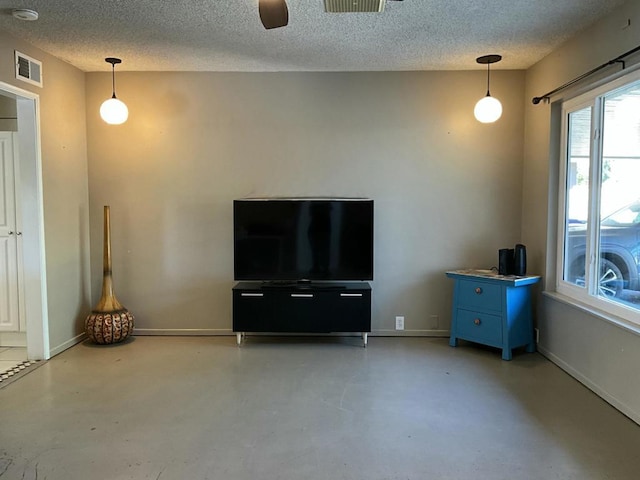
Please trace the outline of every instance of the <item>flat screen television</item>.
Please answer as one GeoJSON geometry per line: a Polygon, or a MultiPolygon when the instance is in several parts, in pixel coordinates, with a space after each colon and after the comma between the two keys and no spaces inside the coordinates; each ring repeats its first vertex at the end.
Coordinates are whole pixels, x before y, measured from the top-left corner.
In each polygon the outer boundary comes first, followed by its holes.
{"type": "Polygon", "coordinates": [[[373,280],[373,199],[278,198],[235,200],[233,208],[234,234],[234,280],[284,282],[317,281],[354,281],[373,280]]]}

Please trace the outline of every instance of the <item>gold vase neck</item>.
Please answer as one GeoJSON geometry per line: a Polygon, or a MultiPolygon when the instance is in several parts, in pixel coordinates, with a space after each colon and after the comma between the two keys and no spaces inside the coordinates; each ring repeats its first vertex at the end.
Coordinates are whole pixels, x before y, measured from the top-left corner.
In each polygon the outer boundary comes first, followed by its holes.
{"type": "Polygon", "coordinates": [[[111,242],[110,219],[110,206],[104,206],[104,228],[103,251],[103,273],[106,274],[108,273],[111,274],[111,242]]]}
{"type": "Polygon", "coordinates": [[[99,301],[94,310],[94,311],[105,312],[124,310],[124,306],[118,301],[113,291],[112,279],[111,274],[104,274],[103,281],[101,297],[99,301]]]}
{"type": "Polygon", "coordinates": [[[110,219],[110,206],[104,206],[104,235],[103,258],[103,278],[102,291],[100,300],[93,311],[104,312],[115,311],[124,309],[123,305],[117,300],[113,290],[111,259],[111,242],[110,219]]]}

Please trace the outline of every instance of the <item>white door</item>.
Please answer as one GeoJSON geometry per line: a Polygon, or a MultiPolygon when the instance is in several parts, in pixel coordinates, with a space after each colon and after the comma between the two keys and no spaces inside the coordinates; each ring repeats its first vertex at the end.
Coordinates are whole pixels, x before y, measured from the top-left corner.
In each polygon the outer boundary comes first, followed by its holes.
{"type": "Polygon", "coordinates": [[[13,134],[9,132],[0,132],[0,331],[20,331],[20,313],[18,257],[18,243],[21,232],[17,229],[16,200],[16,163],[14,157],[14,150],[13,134]]]}

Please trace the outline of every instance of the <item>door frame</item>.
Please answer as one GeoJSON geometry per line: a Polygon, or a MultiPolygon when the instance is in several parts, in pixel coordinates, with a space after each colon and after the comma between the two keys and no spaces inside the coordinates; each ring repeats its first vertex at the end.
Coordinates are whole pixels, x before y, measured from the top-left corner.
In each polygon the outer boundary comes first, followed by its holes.
{"type": "Polygon", "coordinates": [[[16,99],[18,128],[17,137],[17,148],[20,165],[19,191],[16,192],[21,206],[22,242],[23,284],[27,340],[27,355],[29,359],[50,359],[49,326],[48,322],[45,242],[41,144],[40,133],[40,114],[39,95],[0,81],[0,92],[16,99]]]}

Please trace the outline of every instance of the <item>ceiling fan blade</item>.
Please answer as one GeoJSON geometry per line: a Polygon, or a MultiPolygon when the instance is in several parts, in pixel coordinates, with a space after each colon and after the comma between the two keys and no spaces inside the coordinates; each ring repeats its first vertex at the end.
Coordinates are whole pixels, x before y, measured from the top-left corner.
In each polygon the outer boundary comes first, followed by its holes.
{"type": "Polygon", "coordinates": [[[265,29],[270,29],[282,27],[288,25],[288,10],[286,0],[259,0],[259,12],[260,18],[265,29]]]}

